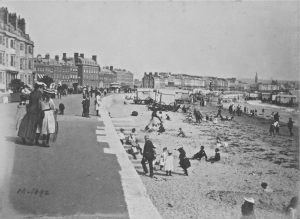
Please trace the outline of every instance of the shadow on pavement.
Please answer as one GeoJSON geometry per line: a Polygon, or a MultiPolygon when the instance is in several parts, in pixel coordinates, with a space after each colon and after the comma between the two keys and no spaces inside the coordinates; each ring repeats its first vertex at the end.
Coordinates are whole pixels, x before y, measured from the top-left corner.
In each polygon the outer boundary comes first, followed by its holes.
{"type": "MultiPolygon", "coordinates": [[[[23,215],[44,216],[55,216],[78,215],[82,214],[91,215],[108,215],[112,218],[128,218],[128,215],[119,173],[120,167],[115,154],[105,154],[103,149],[110,146],[106,143],[98,143],[95,130],[101,123],[92,119],[90,120],[60,122],[60,131],[59,136],[56,142],[51,144],[49,149],[45,150],[39,147],[16,147],[15,152],[14,164],[10,184],[10,192],[9,196],[11,204],[16,211],[23,215]]],[[[8,140],[15,141],[14,137],[8,137],[8,140]]]]}

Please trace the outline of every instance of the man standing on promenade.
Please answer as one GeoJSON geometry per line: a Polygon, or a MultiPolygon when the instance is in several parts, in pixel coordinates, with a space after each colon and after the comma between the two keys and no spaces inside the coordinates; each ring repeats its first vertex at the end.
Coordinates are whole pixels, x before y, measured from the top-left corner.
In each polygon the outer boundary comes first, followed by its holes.
{"type": "Polygon", "coordinates": [[[149,138],[149,135],[145,135],[145,143],[143,153],[143,157],[141,163],[143,167],[143,169],[146,175],[148,172],[146,164],[146,160],[148,162],[150,171],[150,177],[153,177],[153,161],[155,158],[155,147],[152,142],[149,138]]]}

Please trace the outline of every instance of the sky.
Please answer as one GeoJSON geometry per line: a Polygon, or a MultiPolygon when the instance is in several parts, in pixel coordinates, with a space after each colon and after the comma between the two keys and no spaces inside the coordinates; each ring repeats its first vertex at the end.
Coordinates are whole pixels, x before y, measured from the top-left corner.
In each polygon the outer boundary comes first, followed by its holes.
{"type": "Polygon", "coordinates": [[[254,78],[257,71],[259,79],[299,80],[299,23],[300,11],[299,1],[238,1],[198,1],[180,2],[176,1],[152,2],[141,1],[119,2],[92,1],[88,2],[78,1],[48,2],[30,1],[16,2],[0,1],[0,6],[8,7],[9,12],[15,12],[26,20],[26,30],[35,44],[34,53],[44,55],[49,52],[51,57],[58,55],[62,58],[62,53],[66,52],[68,57],[73,56],[75,52],[84,53],[86,58],[96,54],[100,67],[109,65],[119,68],[126,69],[134,73],[135,78],[141,78],[145,72],[165,72],[180,73],[204,76],[254,78]]]}

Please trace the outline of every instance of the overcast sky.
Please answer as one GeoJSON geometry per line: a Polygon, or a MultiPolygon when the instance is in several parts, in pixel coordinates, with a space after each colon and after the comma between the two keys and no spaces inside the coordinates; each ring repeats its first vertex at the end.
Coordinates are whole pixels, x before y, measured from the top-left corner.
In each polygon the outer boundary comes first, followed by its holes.
{"type": "Polygon", "coordinates": [[[9,12],[15,12],[26,19],[27,30],[35,44],[35,55],[49,53],[53,57],[58,54],[61,58],[63,52],[67,52],[68,56],[73,56],[74,52],[84,53],[86,58],[97,54],[100,66],[110,65],[132,71],[136,78],[141,78],[144,72],[162,72],[182,73],[207,76],[254,78],[257,71],[259,78],[270,79],[299,79],[299,22],[299,1],[289,2],[248,2],[242,1],[220,2],[146,2],[73,2],[67,1],[62,3],[56,2],[5,2],[1,1],[0,5],[8,7],[9,12]]]}

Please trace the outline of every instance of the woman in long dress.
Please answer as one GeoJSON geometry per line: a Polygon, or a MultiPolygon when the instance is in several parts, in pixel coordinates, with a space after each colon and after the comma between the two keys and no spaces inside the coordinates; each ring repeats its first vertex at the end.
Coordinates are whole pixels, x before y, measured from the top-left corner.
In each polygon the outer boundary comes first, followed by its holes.
{"type": "Polygon", "coordinates": [[[101,103],[101,98],[99,93],[97,93],[95,101],[95,106],[96,116],[99,116],[100,105],[101,103]]]}
{"type": "Polygon", "coordinates": [[[25,97],[21,95],[21,100],[17,107],[16,118],[15,116],[16,122],[16,130],[18,131],[22,120],[26,114],[26,101],[25,97]]]}
{"type": "Polygon", "coordinates": [[[50,97],[51,93],[46,90],[44,93],[43,98],[41,102],[41,108],[43,113],[43,118],[40,124],[38,125],[37,130],[36,132],[42,134],[43,140],[42,146],[49,147],[49,144],[50,134],[54,134],[56,125],[54,114],[55,109],[55,105],[53,101],[50,97]]]}
{"type": "Polygon", "coordinates": [[[40,82],[36,82],[34,91],[30,93],[29,98],[29,103],[27,107],[27,111],[26,114],[22,120],[18,131],[18,136],[21,137],[23,144],[29,143],[28,144],[32,145],[35,138],[37,139],[36,132],[37,126],[39,122],[40,118],[41,109],[40,100],[42,96],[43,89],[45,85],[45,84],[40,82]]]}

